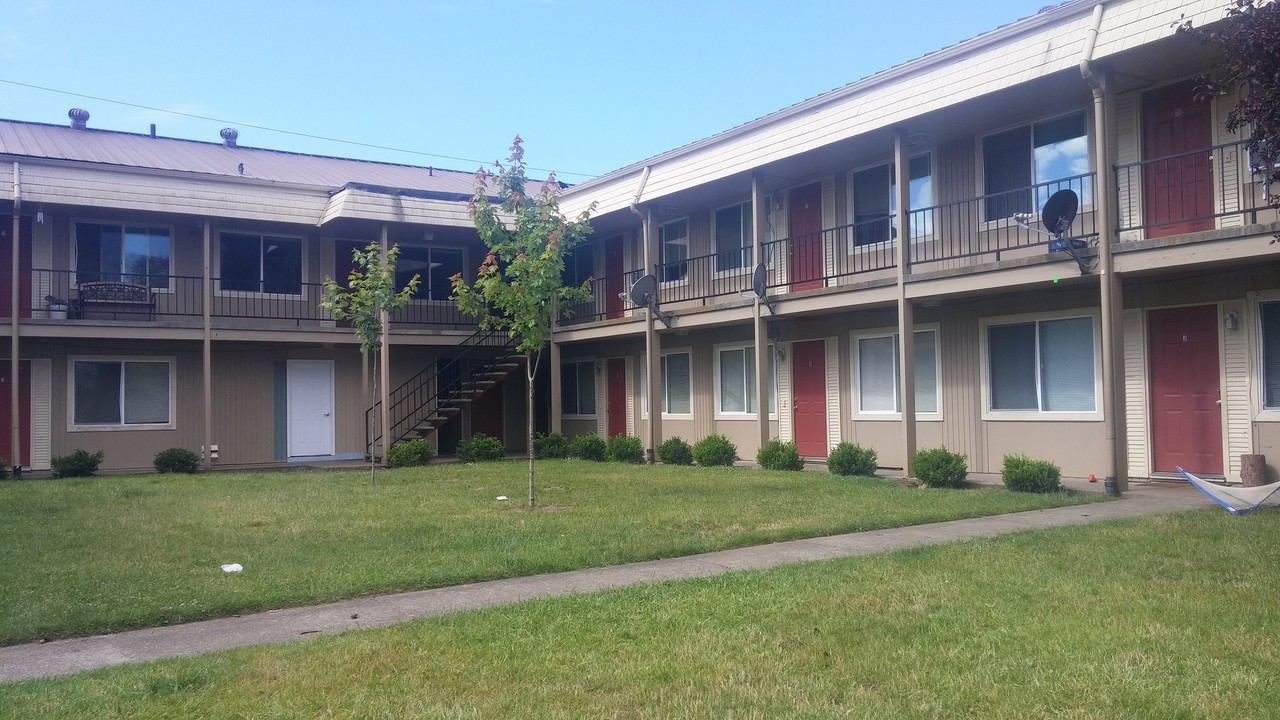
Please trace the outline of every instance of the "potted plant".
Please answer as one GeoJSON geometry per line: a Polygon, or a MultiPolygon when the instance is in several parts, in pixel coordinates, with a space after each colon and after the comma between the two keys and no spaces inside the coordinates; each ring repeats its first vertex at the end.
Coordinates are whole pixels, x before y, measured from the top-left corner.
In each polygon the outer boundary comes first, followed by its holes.
{"type": "Polygon", "coordinates": [[[49,319],[67,320],[69,305],[68,301],[52,294],[46,296],[47,308],[49,319]]]}

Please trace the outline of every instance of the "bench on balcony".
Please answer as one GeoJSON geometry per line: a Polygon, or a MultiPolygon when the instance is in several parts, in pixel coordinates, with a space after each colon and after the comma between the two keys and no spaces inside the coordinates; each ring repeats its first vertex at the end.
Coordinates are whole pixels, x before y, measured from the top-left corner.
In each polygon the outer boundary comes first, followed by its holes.
{"type": "Polygon", "coordinates": [[[156,299],[156,293],[146,286],[120,282],[101,281],[79,283],[77,290],[78,294],[71,304],[72,317],[84,318],[86,312],[100,313],[110,313],[114,320],[121,314],[133,316],[145,314],[149,320],[154,318],[156,299]]]}

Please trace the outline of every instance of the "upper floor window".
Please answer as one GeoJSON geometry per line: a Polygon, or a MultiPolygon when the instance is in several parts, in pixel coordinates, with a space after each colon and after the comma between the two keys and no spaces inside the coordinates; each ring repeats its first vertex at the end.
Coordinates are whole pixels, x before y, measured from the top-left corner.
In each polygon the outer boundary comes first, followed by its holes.
{"type": "Polygon", "coordinates": [[[464,262],[463,252],[461,248],[412,246],[401,246],[397,264],[395,278],[396,288],[403,288],[415,274],[419,275],[420,284],[414,297],[418,299],[435,300],[448,300],[452,295],[452,284],[450,279],[453,275],[462,273],[464,262]]]}
{"type": "MultiPolygon", "coordinates": [[[[896,167],[894,162],[853,172],[850,184],[852,196],[853,242],[854,247],[889,241],[894,238],[894,221],[897,208],[896,167]]],[[[933,205],[930,155],[915,156],[909,160],[909,177],[910,209],[924,208],[933,205]]],[[[919,227],[912,225],[911,237],[920,237],[931,232],[930,220],[926,213],[919,227]]]]}
{"type": "Polygon", "coordinates": [[[169,425],[172,416],[171,393],[172,381],[171,360],[150,358],[137,360],[97,359],[75,359],[72,364],[72,424],[78,427],[104,427],[169,425]]]}
{"type": "Polygon", "coordinates": [[[1048,412],[1092,412],[1096,410],[1095,365],[1093,318],[1088,316],[991,325],[987,326],[987,350],[989,389],[989,409],[995,411],[1048,412]]]}
{"type": "Polygon", "coordinates": [[[688,220],[686,218],[659,225],[660,265],[659,280],[663,282],[671,282],[683,280],[687,277],[689,252],[688,220]]]}
{"type": "Polygon", "coordinates": [[[743,269],[750,266],[753,253],[753,229],[752,206],[751,202],[747,202],[719,209],[714,214],[714,232],[716,256],[716,268],[718,272],[743,269]]]}
{"type": "Polygon", "coordinates": [[[1266,410],[1280,410],[1280,302],[1267,302],[1260,305],[1261,331],[1263,405],[1266,410]]]}
{"type": "Polygon", "coordinates": [[[76,278],[78,283],[105,281],[130,283],[156,289],[169,289],[171,240],[169,228],[97,223],[75,223],[75,256],[76,278]]]}
{"type": "Polygon", "coordinates": [[[562,274],[562,283],[568,287],[581,287],[586,281],[594,276],[595,246],[591,245],[584,245],[575,248],[567,253],[564,258],[564,270],[562,274]]]}
{"type": "Polygon", "coordinates": [[[222,290],[301,295],[302,281],[302,242],[300,238],[244,233],[225,232],[220,235],[220,277],[222,290]]]}
{"type": "MultiPolygon", "coordinates": [[[[1051,193],[1061,188],[1045,184],[1087,173],[1089,168],[1086,118],[1083,111],[986,136],[982,142],[985,203],[985,220],[989,221],[1012,217],[1015,213],[1036,213],[1051,193]]],[[[1083,187],[1073,187],[1079,193],[1083,187]]]]}

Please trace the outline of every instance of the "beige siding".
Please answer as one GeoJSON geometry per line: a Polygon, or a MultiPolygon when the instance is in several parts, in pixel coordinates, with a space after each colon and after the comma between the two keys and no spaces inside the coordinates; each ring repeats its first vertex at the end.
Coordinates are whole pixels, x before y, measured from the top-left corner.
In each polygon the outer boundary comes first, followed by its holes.
{"type": "Polygon", "coordinates": [[[637,400],[640,384],[636,369],[638,367],[646,367],[644,359],[637,362],[636,358],[628,356],[625,360],[625,371],[627,392],[626,411],[626,434],[630,436],[637,436],[637,419],[642,405],[637,400]]]}
{"type": "MultiPolygon", "coordinates": [[[[1140,91],[1116,96],[1116,156],[1118,165],[1124,165],[1141,161],[1140,91]]],[[[1141,172],[1131,169],[1124,173],[1118,189],[1119,197],[1117,212],[1119,226],[1132,226],[1141,223],[1143,218],[1141,172]]],[[[1120,239],[1126,241],[1141,239],[1141,232],[1136,230],[1123,233],[1120,239]]]]}
{"type": "MultiPolygon", "coordinates": [[[[1240,177],[1229,169],[1239,167],[1248,167],[1248,157],[1237,157],[1243,150],[1236,148],[1225,148],[1215,153],[1211,162],[1215,170],[1214,202],[1216,211],[1220,213],[1227,213],[1240,210],[1245,193],[1251,193],[1253,184],[1250,177],[1240,177]],[[1248,183],[1247,187],[1241,183],[1248,183]]],[[[1225,145],[1234,143],[1242,139],[1242,134],[1228,132],[1222,120],[1230,109],[1240,98],[1236,95],[1217,97],[1213,105],[1214,132],[1213,145],[1225,145]]],[[[1244,225],[1245,218],[1240,213],[1219,218],[1218,227],[1235,227],[1244,225]]]]}
{"type": "Polygon", "coordinates": [[[1143,309],[1134,308],[1123,311],[1124,385],[1126,437],[1126,450],[1128,461],[1128,475],[1132,478],[1145,478],[1150,476],[1150,463],[1148,417],[1148,399],[1146,365],[1146,333],[1143,309]]]}
{"type": "MultiPolygon", "coordinates": [[[[822,224],[823,230],[837,227],[837,206],[834,177],[826,176],[821,179],[822,224]]],[[[835,274],[836,253],[847,253],[847,246],[842,235],[838,239],[836,233],[823,233],[824,276],[829,277],[835,274]]]]}
{"type": "MultiPolygon", "coordinates": [[[[980,354],[982,340],[976,309],[973,305],[961,305],[953,312],[948,313],[940,325],[938,340],[938,359],[940,370],[939,406],[944,419],[941,429],[941,444],[951,450],[965,454],[970,460],[970,468],[979,471],[976,466],[977,459],[986,457],[987,425],[980,420],[984,403],[981,378],[983,371],[980,354]]],[[[916,439],[920,448],[926,448],[923,437],[916,439]]]]}
{"type": "MultiPolygon", "coordinates": [[[[795,440],[793,424],[794,415],[793,406],[794,399],[792,377],[792,368],[789,362],[776,362],[778,405],[778,437],[785,442],[795,440]]],[[[783,343],[779,345],[784,349],[788,358],[792,357],[792,343],[783,343]]]]}
{"type": "Polygon", "coordinates": [[[1240,481],[1240,454],[1253,453],[1252,421],[1253,413],[1250,392],[1251,365],[1248,339],[1249,333],[1244,300],[1221,303],[1220,317],[1233,312],[1237,318],[1236,329],[1222,329],[1223,355],[1222,375],[1223,379],[1222,400],[1224,408],[1225,436],[1226,453],[1224,467],[1227,478],[1232,481],[1240,481]]]}
{"type": "Polygon", "coordinates": [[[826,392],[827,414],[827,450],[838,444],[842,438],[840,418],[841,418],[840,387],[840,369],[842,364],[840,356],[840,341],[838,337],[831,337],[826,339],[825,350],[826,392]]]}
{"type": "Polygon", "coordinates": [[[31,435],[30,442],[31,458],[24,458],[24,462],[33,470],[50,470],[52,425],[51,390],[52,375],[50,359],[45,358],[31,359],[30,383],[31,419],[30,429],[31,435]]]}
{"type": "Polygon", "coordinates": [[[320,217],[310,219],[313,224],[323,225],[339,218],[362,219],[384,222],[405,222],[469,228],[474,227],[465,203],[346,189],[330,198],[320,217]]]}

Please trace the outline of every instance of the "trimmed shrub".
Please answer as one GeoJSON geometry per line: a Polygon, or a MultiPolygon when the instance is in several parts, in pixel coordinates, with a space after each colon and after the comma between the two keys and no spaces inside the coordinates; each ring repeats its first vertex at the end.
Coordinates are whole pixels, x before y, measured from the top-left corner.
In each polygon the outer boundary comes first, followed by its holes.
{"type": "Polygon", "coordinates": [[[607,455],[607,448],[605,440],[594,434],[587,434],[574,437],[570,444],[570,452],[571,456],[578,459],[596,462],[605,462],[607,455]]]}
{"type": "Polygon", "coordinates": [[[679,436],[669,438],[658,447],[657,454],[660,461],[664,464],[688,466],[693,464],[693,457],[690,445],[679,436]]]}
{"type": "Polygon", "coordinates": [[[538,433],[534,439],[534,456],[538,459],[561,459],[567,457],[569,450],[569,441],[561,432],[550,432],[548,433],[538,433]]]}
{"type": "Polygon", "coordinates": [[[434,455],[434,449],[422,438],[416,438],[397,443],[388,450],[387,457],[387,467],[394,468],[420,466],[428,464],[434,455]]]}
{"type": "Polygon", "coordinates": [[[1003,456],[1002,479],[1008,489],[1021,492],[1041,493],[1058,492],[1063,489],[1060,481],[1061,473],[1059,466],[1047,461],[1033,459],[1023,453],[1003,456]]]}
{"type": "Polygon", "coordinates": [[[915,476],[928,487],[951,488],[961,488],[967,475],[967,462],[965,456],[949,451],[944,448],[934,448],[920,451],[913,457],[912,466],[915,476]]]}
{"type": "Polygon", "coordinates": [[[781,441],[778,437],[770,440],[761,447],[757,454],[757,463],[765,470],[781,470],[798,471],[803,469],[804,463],[800,457],[795,443],[781,441]]]}
{"type": "Polygon", "coordinates": [[[867,448],[848,442],[841,442],[830,450],[827,463],[830,473],[843,476],[855,476],[874,477],[877,469],[877,455],[875,450],[867,448]]]}
{"type": "Polygon", "coordinates": [[[722,434],[711,434],[698,441],[692,448],[693,459],[701,466],[732,466],[737,458],[737,447],[722,434]]]}
{"type": "Polygon", "coordinates": [[[504,460],[507,454],[502,441],[494,437],[481,433],[477,433],[459,442],[457,448],[457,457],[464,462],[469,463],[504,460]]]}
{"type": "Polygon", "coordinates": [[[104,450],[94,453],[90,453],[82,449],[77,449],[68,455],[52,457],[50,461],[54,477],[85,477],[92,476],[105,456],[104,450]]]}
{"type": "Polygon", "coordinates": [[[153,464],[157,473],[194,473],[199,467],[200,459],[198,455],[192,451],[176,447],[163,450],[154,456],[153,464]]]}
{"type": "Polygon", "coordinates": [[[641,464],[644,459],[644,450],[639,438],[620,434],[609,438],[606,443],[606,456],[609,461],[633,464],[641,464]]]}

